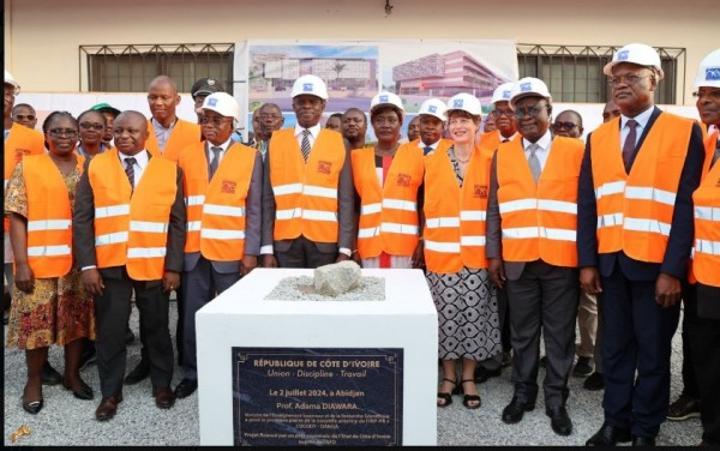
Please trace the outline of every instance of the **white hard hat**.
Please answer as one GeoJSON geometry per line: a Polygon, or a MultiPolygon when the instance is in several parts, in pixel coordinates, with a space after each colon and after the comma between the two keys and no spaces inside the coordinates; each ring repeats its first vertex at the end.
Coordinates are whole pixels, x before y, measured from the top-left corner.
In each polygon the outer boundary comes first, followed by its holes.
{"type": "Polygon", "coordinates": [[[508,82],[503,84],[502,84],[495,89],[493,93],[491,103],[495,104],[497,102],[504,101],[509,102],[511,98],[513,88],[515,84],[514,82],[508,82]]]}
{"type": "Polygon", "coordinates": [[[658,73],[658,80],[664,78],[664,71],[662,70],[660,56],[654,48],[645,44],[637,43],[632,43],[624,46],[616,51],[611,62],[605,65],[603,69],[603,73],[608,76],[612,76],[612,69],[616,64],[625,63],[630,63],[653,68],[658,73]]]}
{"type": "Polygon", "coordinates": [[[374,96],[371,101],[370,108],[370,112],[371,112],[378,107],[386,105],[390,105],[395,107],[404,112],[405,110],[402,101],[400,97],[393,93],[383,91],[374,96]]]}
{"type": "Polygon", "coordinates": [[[20,86],[9,71],[5,70],[4,73],[5,78],[3,83],[12,85],[15,89],[15,95],[17,95],[20,91],[20,86]]]}
{"type": "Polygon", "coordinates": [[[216,92],[207,96],[204,100],[201,108],[205,110],[210,110],[226,117],[231,117],[237,120],[240,120],[240,108],[238,103],[234,97],[227,93],[223,92],[216,92]]]}
{"type": "Polygon", "coordinates": [[[424,101],[421,105],[419,110],[418,115],[422,115],[424,114],[433,116],[443,121],[447,121],[447,113],[446,115],[447,108],[446,104],[439,99],[435,98],[431,98],[424,101]]]}
{"type": "Polygon", "coordinates": [[[532,77],[525,77],[514,83],[510,100],[510,106],[514,108],[514,104],[523,97],[532,96],[539,96],[545,98],[550,102],[552,98],[546,84],[540,79],[532,77]]]}
{"type": "Polygon", "coordinates": [[[292,88],[291,97],[295,97],[301,95],[312,95],[320,98],[324,100],[328,100],[328,94],[325,82],[317,76],[308,74],[309,75],[304,75],[295,80],[292,88]]]}
{"type": "Polygon", "coordinates": [[[704,57],[699,66],[694,86],[696,89],[702,87],[715,87],[720,88],[720,47],[704,57]]]}
{"type": "Polygon", "coordinates": [[[482,112],[481,102],[473,95],[466,93],[459,93],[449,99],[447,105],[447,113],[453,110],[461,110],[475,116],[480,116],[482,112]]]}

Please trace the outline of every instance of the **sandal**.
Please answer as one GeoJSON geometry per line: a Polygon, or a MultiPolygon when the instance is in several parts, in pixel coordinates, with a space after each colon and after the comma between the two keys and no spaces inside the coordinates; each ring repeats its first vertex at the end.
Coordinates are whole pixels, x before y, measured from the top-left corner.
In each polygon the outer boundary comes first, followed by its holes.
{"type": "MultiPolygon", "coordinates": [[[[468,409],[472,410],[477,409],[481,406],[481,399],[479,395],[472,395],[464,394],[464,388],[463,391],[463,406],[468,409]],[[474,403],[477,402],[477,404],[474,403]]],[[[462,380],[461,383],[462,384],[469,382],[475,383],[475,379],[469,379],[467,380],[462,380]]]]}
{"type": "Polygon", "coordinates": [[[443,408],[448,406],[452,404],[452,395],[458,393],[458,385],[456,381],[448,378],[443,378],[443,382],[444,381],[450,382],[454,386],[453,390],[449,393],[445,392],[438,392],[437,395],[438,401],[442,400],[443,402],[442,404],[438,403],[437,406],[443,408]]]}

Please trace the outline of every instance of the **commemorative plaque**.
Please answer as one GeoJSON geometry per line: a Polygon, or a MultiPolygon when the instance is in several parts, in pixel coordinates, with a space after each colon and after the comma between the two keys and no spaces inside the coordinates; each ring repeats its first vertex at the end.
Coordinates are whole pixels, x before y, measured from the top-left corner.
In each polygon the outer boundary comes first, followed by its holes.
{"type": "Polygon", "coordinates": [[[282,348],[232,347],[234,445],[272,445],[276,446],[313,445],[402,446],[403,406],[403,348],[282,348]]]}

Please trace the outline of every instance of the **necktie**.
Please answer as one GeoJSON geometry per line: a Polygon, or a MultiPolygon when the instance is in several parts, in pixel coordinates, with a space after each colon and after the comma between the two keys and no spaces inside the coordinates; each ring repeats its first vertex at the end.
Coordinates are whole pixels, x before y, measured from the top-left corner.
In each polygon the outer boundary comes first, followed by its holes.
{"type": "Polygon", "coordinates": [[[303,133],[303,137],[301,145],[301,150],[305,161],[307,162],[311,149],[310,141],[309,139],[310,131],[306,129],[301,133],[303,133]]]}
{"type": "Polygon", "coordinates": [[[637,136],[636,127],[637,129],[638,124],[634,119],[629,119],[626,125],[630,129],[628,134],[623,145],[623,149],[622,151],[624,164],[626,172],[629,173],[634,159],[637,136]]]}
{"type": "Polygon", "coordinates": [[[716,147],[711,163],[711,167],[713,167],[715,163],[719,160],[720,160],[720,140],[716,142],[716,147]]]}
{"type": "Polygon", "coordinates": [[[541,174],[541,166],[539,158],[536,154],[537,150],[539,149],[539,145],[536,143],[532,143],[528,148],[530,155],[528,161],[530,167],[531,173],[536,184],[541,174]]]}
{"type": "Polygon", "coordinates": [[[217,169],[219,163],[220,155],[221,151],[222,153],[222,148],[220,147],[211,147],[212,152],[213,154],[213,158],[210,164],[209,165],[209,179],[213,179],[212,178],[217,169]]]}
{"type": "Polygon", "coordinates": [[[424,155],[428,155],[433,150],[432,146],[426,146],[423,148],[424,154],[424,155]]]}
{"type": "Polygon", "coordinates": [[[132,191],[134,188],[134,164],[135,166],[137,160],[133,157],[129,157],[124,160],[125,162],[126,167],[125,168],[125,172],[128,178],[132,191]]]}

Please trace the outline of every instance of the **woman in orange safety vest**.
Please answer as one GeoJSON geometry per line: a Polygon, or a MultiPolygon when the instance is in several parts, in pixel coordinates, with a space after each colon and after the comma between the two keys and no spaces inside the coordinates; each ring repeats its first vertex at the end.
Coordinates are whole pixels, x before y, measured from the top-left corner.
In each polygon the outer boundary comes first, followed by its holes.
{"type": "Polygon", "coordinates": [[[47,153],[25,157],[17,166],[9,182],[5,202],[5,212],[10,218],[10,235],[15,261],[15,285],[9,323],[7,345],[26,350],[27,379],[22,398],[23,409],[32,414],[38,413],[44,406],[41,383],[43,366],[47,360],[49,346],[53,344],[64,346],[65,366],[63,385],[78,398],[88,400],[93,398],[93,390],[80,378],[79,364],[85,338],[94,339],[93,301],[80,288],[78,273],[73,269],[72,246],[72,210],[75,188],[82,172],[83,158],[75,153],[78,134],[78,122],[69,112],[53,112],[43,123],[47,153]]]}
{"type": "Polygon", "coordinates": [[[481,116],[481,106],[479,100],[470,94],[460,93],[450,99],[447,106],[448,130],[454,145],[444,151],[437,151],[428,155],[425,164],[424,233],[424,251],[428,282],[438,312],[439,324],[439,355],[442,360],[443,380],[437,393],[437,406],[446,408],[452,401],[452,393],[464,393],[463,405],[469,409],[477,409],[481,403],[474,380],[476,364],[500,352],[498,309],[495,290],[488,277],[485,255],[485,219],[489,179],[489,170],[492,152],[476,145],[476,136],[481,116]],[[462,359],[462,373],[459,379],[456,375],[456,362],[462,359]]]}

